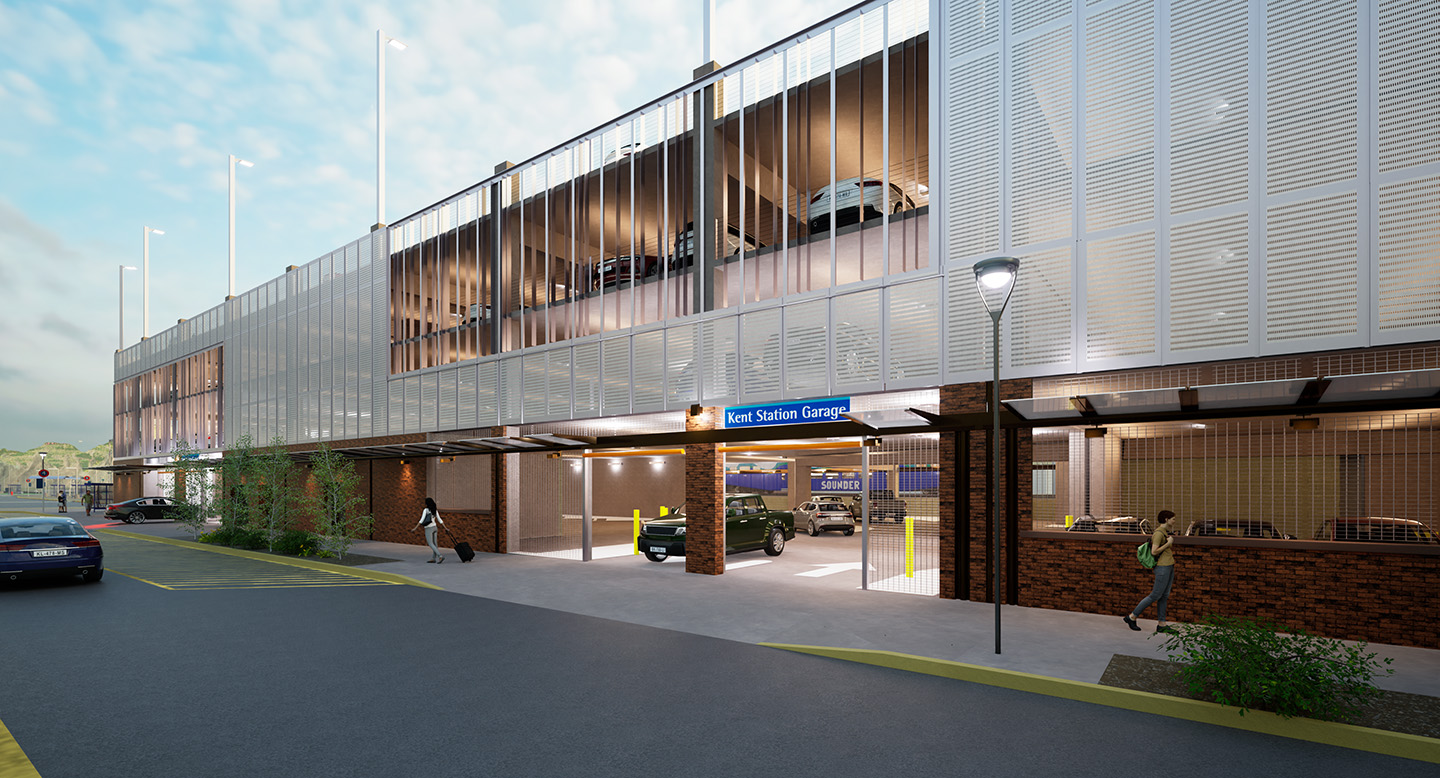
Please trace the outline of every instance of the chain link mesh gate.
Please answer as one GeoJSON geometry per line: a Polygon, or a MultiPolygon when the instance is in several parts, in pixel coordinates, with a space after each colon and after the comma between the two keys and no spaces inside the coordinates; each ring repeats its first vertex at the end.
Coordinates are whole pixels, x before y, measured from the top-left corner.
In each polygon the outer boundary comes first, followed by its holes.
{"type": "Polygon", "coordinates": [[[519,482],[517,511],[518,529],[512,552],[548,556],[578,560],[582,558],[581,482],[578,471],[556,455],[531,453],[518,455],[519,482]]]}
{"type": "Polygon", "coordinates": [[[939,435],[933,434],[883,437],[878,446],[871,447],[869,455],[870,522],[866,535],[868,563],[868,589],[933,596],[939,594],[939,435]]]}

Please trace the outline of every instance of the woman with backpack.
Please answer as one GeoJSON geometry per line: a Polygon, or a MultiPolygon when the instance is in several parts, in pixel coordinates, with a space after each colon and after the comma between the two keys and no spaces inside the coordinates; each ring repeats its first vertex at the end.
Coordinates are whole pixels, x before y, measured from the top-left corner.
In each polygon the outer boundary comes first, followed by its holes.
{"type": "Polygon", "coordinates": [[[436,543],[438,526],[443,524],[436,505],[432,498],[426,497],[425,502],[425,507],[419,520],[411,532],[423,528],[426,542],[432,551],[432,559],[426,563],[443,563],[444,559],[436,543]]]}
{"type": "Polygon", "coordinates": [[[1174,542],[1171,532],[1176,514],[1168,510],[1161,510],[1157,515],[1157,526],[1150,540],[1150,550],[1155,559],[1154,574],[1154,584],[1151,593],[1140,602],[1132,612],[1124,616],[1123,620],[1131,630],[1140,631],[1140,627],[1136,622],[1140,615],[1153,603],[1158,603],[1158,620],[1157,633],[1173,633],[1174,629],[1166,625],[1166,609],[1169,593],[1173,585],[1175,565],[1172,547],[1174,542]]]}

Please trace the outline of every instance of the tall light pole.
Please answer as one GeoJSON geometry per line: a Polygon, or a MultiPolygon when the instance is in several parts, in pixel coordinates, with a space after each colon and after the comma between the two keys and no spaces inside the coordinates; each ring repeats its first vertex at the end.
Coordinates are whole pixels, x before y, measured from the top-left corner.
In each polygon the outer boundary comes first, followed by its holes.
{"type": "Polygon", "coordinates": [[[163,230],[152,228],[145,226],[143,230],[143,255],[142,288],[142,339],[149,339],[149,310],[149,238],[151,233],[158,235],[165,235],[163,230]]]}
{"type": "Polygon", "coordinates": [[[244,167],[253,167],[253,163],[230,154],[229,159],[229,244],[228,248],[229,262],[229,279],[227,300],[235,298],[235,166],[237,162],[244,167]]]}
{"type": "Polygon", "coordinates": [[[128,270],[132,271],[138,269],[133,266],[122,265],[119,265],[119,303],[118,307],[119,311],[119,341],[117,350],[122,350],[124,347],[124,279],[123,273],[128,270]]]}
{"type": "Polygon", "coordinates": [[[1002,519],[1000,421],[999,327],[1001,318],[1013,290],[1018,272],[1019,260],[1008,257],[996,257],[976,262],[973,267],[978,291],[993,323],[992,355],[993,359],[993,394],[991,402],[994,426],[993,448],[994,452],[994,525],[995,529],[993,562],[994,574],[993,594],[995,605],[995,654],[1001,654],[1001,547],[1002,519]]]}
{"type": "Polygon", "coordinates": [[[407,47],[403,42],[388,36],[381,30],[377,29],[377,210],[376,225],[371,229],[378,229],[384,226],[385,168],[385,49],[387,44],[399,51],[404,51],[407,47]]]}

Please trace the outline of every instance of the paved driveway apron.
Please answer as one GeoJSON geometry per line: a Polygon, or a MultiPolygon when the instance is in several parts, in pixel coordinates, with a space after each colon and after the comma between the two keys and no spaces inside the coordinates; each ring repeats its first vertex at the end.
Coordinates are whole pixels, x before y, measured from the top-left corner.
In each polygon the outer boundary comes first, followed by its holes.
{"type": "Polygon", "coordinates": [[[230,556],[106,534],[102,540],[106,555],[107,575],[118,574],[165,589],[182,590],[336,587],[345,586],[390,586],[396,584],[341,573],[298,567],[281,563],[230,556]]]}

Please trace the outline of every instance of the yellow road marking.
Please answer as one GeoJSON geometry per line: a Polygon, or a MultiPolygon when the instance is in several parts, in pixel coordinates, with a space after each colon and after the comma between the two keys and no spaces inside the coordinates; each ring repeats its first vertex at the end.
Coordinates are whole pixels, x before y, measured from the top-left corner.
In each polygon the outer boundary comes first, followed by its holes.
{"type": "Polygon", "coordinates": [[[122,535],[106,541],[111,550],[106,566],[116,574],[171,591],[349,587],[364,586],[392,586],[399,582],[350,574],[349,571],[320,569],[273,563],[268,559],[215,554],[203,556],[178,552],[165,544],[144,542],[138,538],[122,535]]]}
{"type": "Polygon", "coordinates": [[[165,589],[170,589],[171,587],[133,575],[122,572],[113,568],[106,568],[107,572],[120,575],[165,589]]]}
{"type": "Polygon", "coordinates": [[[40,778],[40,775],[22,749],[2,722],[0,722],[0,775],[9,778],[40,778]]]}

